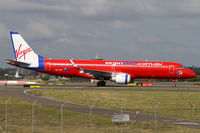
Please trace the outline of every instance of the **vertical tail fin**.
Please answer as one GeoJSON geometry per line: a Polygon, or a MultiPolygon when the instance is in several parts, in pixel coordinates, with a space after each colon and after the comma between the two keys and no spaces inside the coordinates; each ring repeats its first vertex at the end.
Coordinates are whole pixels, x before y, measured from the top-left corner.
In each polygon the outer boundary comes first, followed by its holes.
{"type": "Polygon", "coordinates": [[[39,67],[40,64],[39,64],[42,57],[35,53],[22,37],[18,32],[10,32],[11,39],[13,46],[14,53],[16,61],[24,63],[26,63],[30,64],[29,67],[31,67],[35,68],[39,67]]]}

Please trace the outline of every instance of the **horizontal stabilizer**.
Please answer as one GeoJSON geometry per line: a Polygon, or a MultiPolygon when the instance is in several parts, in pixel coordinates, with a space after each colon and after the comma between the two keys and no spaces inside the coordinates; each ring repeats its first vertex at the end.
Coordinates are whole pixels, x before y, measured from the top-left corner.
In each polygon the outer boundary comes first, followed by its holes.
{"type": "Polygon", "coordinates": [[[26,63],[14,60],[8,59],[6,59],[6,63],[12,65],[22,67],[27,67],[31,64],[27,63],[26,63]]]}

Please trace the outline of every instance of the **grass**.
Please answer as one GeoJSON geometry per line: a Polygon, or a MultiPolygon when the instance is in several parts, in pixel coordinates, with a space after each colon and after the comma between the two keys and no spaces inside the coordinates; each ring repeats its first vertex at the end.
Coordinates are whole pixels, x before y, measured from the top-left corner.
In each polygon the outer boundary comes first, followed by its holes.
{"type": "MultiPolygon", "coordinates": [[[[30,103],[15,99],[11,99],[8,105],[8,133],[27,133],[32,131],[32,106],[30,103]]],[[[34,125],[36,133],[60,133],[60,110],[36,105],[35,108],[35,123],[34,125]]],[[[90,129],[89,122],[89,115],[87,114],[80,113],[68,111],[64,111],[63,118],[63,133],[89,133],[90,129]]],[[[93,133],[113,133],[120,132],[121,125],[117,125],[112,123],[110,117],[94,115],[92,115],[93,124],[92,125],[92,129],[93,133]]],[[[131,121],[122,126],[123,132],[130,133],[136,132],[149,133],[154,133],[154,122],[141,122],[131,121]]],[[[158,124],[157,132],[168,133],[188,133],[192,132],[199,133],[200,129],[185,128],[176,126],[158,124]]],[[[5,102],[8,98],[0,98],[0,119],[5,118],[5,102]]],[[[4,121],[0,121],[0,126],[4,129],[4,121]]]]}
{"type": "Polygon", "coordinates": [[[130,85],[126,85],[128,86],[123,87],[125,86],[111,87],[107,86],[109,87],[101,87],[101,89],[142,89],[140,90],[145,89],[150,89],[159,90],[157,89],[162,90],[167,90],[165,89],[170,90],[199,90],[200,88],[200,86],[198,85],[177,85],[177,87],[173,87],[170,85],[153,85],[152,87],[148,87],[140,86],[141,87],[130,85]],[[182,88],[179,88],[180,87],[182,88]]]}
{"type": "Polygon", "coordinates": [[[156,104],[160,102],[157,113],[160,115],[179,118],[192,120],[193,119],[192,114],[192,109],[190,106],[189,102],[191,102],[195,107],[195,120],[199,121],[200,119],[200,113],[199,109],[200,103],[199,99],[200,97],[200,93],[192,92],[159,92],[137,91],[115,91],[93,90],[81,90],[83,91],[75,90],[57,90],[49,89],[51,90],[45,89],[47,90],[40,90],[31,93],[35,94],[50,97],[56,100],[81,104],[84,104],[93,105],[94,101],[96,101],[96,102],[95,106],[102,107],[118,109],[120,109],[120,105],[124,107],[122,108],[125,110],[133,111],[135,109],[142,109],[142,112],[145,113],[153,114],[154,113],[154,109],[151,104],[151,103],[156,104]]]}

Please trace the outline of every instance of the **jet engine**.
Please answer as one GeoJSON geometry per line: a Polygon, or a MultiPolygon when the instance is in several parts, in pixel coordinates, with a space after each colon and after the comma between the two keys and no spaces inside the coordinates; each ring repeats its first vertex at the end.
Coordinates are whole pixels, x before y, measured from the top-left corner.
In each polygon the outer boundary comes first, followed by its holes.
{"type": "Polygon", "coordinates": [[[113,74],[112,77],[111,81],[112,80],[114,82],[121,84],[126,84],[131,82],[131,76],[129,74],[121,73],[116,73],[118,74],[113,74]]]}

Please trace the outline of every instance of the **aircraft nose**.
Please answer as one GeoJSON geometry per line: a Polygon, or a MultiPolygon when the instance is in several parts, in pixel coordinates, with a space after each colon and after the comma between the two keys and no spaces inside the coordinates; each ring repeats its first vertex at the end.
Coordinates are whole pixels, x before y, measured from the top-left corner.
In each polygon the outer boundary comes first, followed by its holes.
{"type": "Polygon", "coordinates": [[[187,77],[190,78],[195,78],[197,75],[192,71],[188,69],[187,72],[187,77]]]}
{"type": "Polygon", "coordinates": [[[192,74],[192,78],[195,78],[197,76],[193,71],[192,74]]]}

